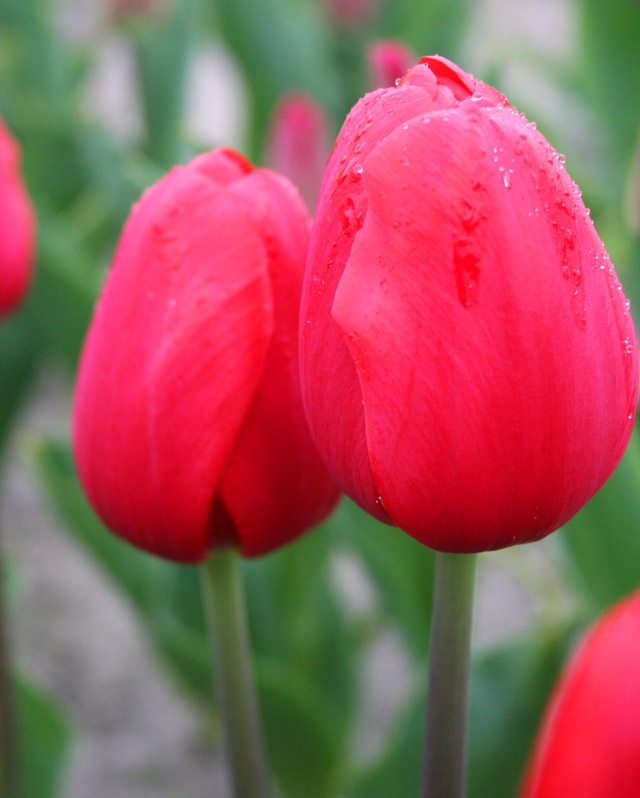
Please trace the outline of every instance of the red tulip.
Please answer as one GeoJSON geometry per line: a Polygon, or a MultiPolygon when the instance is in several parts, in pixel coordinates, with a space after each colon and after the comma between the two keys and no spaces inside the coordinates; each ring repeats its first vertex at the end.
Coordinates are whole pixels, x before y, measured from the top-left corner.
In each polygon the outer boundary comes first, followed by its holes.
{"type": "Polygon", "coordinates": [[[235,542],[246,556],[261,554],[287,542],[324,517],[338,496],[310,440],[300,399],[297,353],[298,310],[310,222],[297,191],[286,180],[266,170],[254,170],[243,158],[230,150],[217,150],[172,171],[145,193],[128,220],[86,340],[76,386],[73,419],[74,451],[80,478],[93,506],[108,527],[135,545],[174,560],[199,561],[213,547],[235,542]]]}
{"type": "Polygon", "coordinates": [[[319,189],[330,147],[327,119],[323,109],[312,98],[305,95],[292,94],[282,99],[276,108],[271,121],[268,148],[268,166],[293,181],[299,189],[305,201],[310,208],[315,208],[319,189]]]}
{"type": "Polygon", "coordinates": [[[369,65],[370,81],[373,88],[394,86],[396,81],[401,79],[404,74],[415,62],[415,56],[411,49],[403,42],[391,40],[383,40],[372,43],[367,52],[367,58],[369,65]]]}
{"type": "Polygon", "coordinates": [[[544,717],[519,798],[566,798],[573,795],[582,798],[637,798],[640,794],[640,592],[636,592],[604,615],[590,630],[574,653],[558,683],[544,717]]]}
{"type": "Polygon", "coordinates": [[[14,310],[25,294],[29,284],[33,263],[35,236],[35,222],[31,204],[22,181],[19,169],[19,155],[18,146],[0,118],[0,318],[14,310]]]}
{"type": "Polygon", "coordinates": [[[305,406],[313,436],[337,484],[373,516],[398,526],[427,545],[443,551],[474,552],[539,539],[565,523],[605,482],[622,456],[631,433],[638,395],[638,363],[635,331],[621,287],[562,157],[500,94],[441,57],[429,57],[410,70],[397,87],[375,91],[358,102],[342,128],[325,171],[309,251],[301,311],[301,374],[305,406]]]}

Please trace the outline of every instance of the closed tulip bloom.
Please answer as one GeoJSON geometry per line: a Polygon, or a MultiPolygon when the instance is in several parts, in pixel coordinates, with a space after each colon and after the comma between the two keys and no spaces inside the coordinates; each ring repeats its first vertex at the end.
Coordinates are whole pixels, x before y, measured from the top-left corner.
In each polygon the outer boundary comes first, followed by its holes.
{"type": "Polygon", "coordinates": [[[476,552],[539,539],[565,523],[603,484],[620,460],[631,434],[638,394],[637,338],[622,288],[576,187],[559,156],[540,133],[496,91],[442,58],[429,56],[408,72],[398,86],[369,93],[351,110],[338,137],[324,175],[310,244],[301,311],[301,368],[304,402],[314,439],[338,485],[373,516],[396,525],[429,546],[446,552],[476,552]]]}
{"type": "Polygon", "coordinates": [[[323,519],[338,496],[313,446],[301,406],[297,352],[297,320],[310,223],[304,206],[292,184],[267,170],[254,170],[242,157],[227,149],[197,157],[188,166],[176,168],[145,193],[129,218],[87,336],[78,373],[73,412],[73,445],[79,476],[91,502],[107,526],[133,544],[173,560],[199,561],[214,547],[235,543],[246,556],[257,555],[282,545],[323,519]]]}
{"type": "Polygon", "coordinates": [[[0,118],[0,318],[14,310],[24,296],[30,281],[34,254],[35,234],[35,222],[31,204],[20,175],[18,146],[0,118]]]}
{"type": "Polygon", "coordinates": [[[636,592],[604,615],[589,631],[573,655],[557,685],[542,722],[519,798],[565,798],[570,795],[585,798],[637,798],[640,794],[640,592],[636,592]]]}

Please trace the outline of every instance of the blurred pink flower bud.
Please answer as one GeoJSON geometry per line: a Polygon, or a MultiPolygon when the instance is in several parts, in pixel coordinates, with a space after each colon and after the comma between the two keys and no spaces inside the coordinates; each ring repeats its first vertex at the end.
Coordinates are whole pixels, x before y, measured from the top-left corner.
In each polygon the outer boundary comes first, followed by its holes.
{"type": "Polygon", "coordinates": [[[367,58],[369,69],[369,80],[372,88],[385,88],[390,87],[407,72],[417,59],[410,47],[398,40],[383,40],[372,43],[367,52],[367,58]]]}
{"type": "Polygon", "coordinates": [[[166,8],[166,0],[110,0],[110,10],[113,18],[120,20],[132,17],[154,17],[160,15],[166,8]]]}
{"type": "Polygon", "coordinates": [[[327,0],[326,7],[331,20],[336,27],[351,28],[361,25],[369,21],[373,17],[375,9],[375,4],[374,0],[327,0]]]}
{"type": "Polygon", "coordinates": [[[267,160],[269,168],[288,178],[298,187],[302,196],[309,208],[313,210],[316,204],[320,185],[330,148],[327,119],[323,108],[310,97],[302,94],[293,94],[281,99],[272,116],[268,138],[268,147],[267,160]]]}
{"type": "Polygon", "coordinates": [[[14,310],[26,293],[31,277],[34,253],[35,231],[35,221],[30,201],[22,181],[19,166],[19,148],[0,118],[0,318],[14,310]]]}

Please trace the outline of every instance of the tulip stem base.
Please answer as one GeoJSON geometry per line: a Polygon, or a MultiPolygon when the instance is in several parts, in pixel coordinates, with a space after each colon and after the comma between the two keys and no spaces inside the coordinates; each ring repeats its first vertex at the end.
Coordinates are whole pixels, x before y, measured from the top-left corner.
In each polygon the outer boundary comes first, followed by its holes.
{"type": "Polygon", "coordinates": [[[207,609],[212,640],[218,704],[223,723],[227,758],[230,770],[234,798],[264,798],[270,794],[269,782],[253,679],[239,554],[233,547],[215,549],[203,566],[207,609]]]}
{"type": "Polygon", "coordinates": [[[429,653],[429,668],[422,796],[426,798],[463,798],[466,794],[466,748],[472,619],[477,558],[477,554],[456,554],[436,552],[433,614],[432,618],[429,653]]]}

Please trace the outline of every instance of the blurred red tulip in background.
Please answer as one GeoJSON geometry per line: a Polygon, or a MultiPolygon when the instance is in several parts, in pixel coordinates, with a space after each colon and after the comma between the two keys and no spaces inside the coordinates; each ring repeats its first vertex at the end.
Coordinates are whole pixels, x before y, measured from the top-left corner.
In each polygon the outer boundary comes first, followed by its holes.
{"type": "Polygon", "coordinates": [[[33,264],[35,241],[35,220],[31,204],[20,175],[18,146],[0,118],[0,318],[14,310],[23,297],[29,285],[33,264]]]}
{"type": "Polygon", "coordinates": [[[309,251],[301,311],[301,370],[305,407],[315,441],[338,485],[367,511],[437,550],[470,553],[540,539],[569,520],[610,476],[626,448],[632,429],[638,394],[637,337],[622,288],[562,157],[504,97],[442,57],[423,58],[396,87],[367,94],[350,112],[337,139],[323,179],[309,251]]]}
{"type": "Polygon", "coordinates": [[[556,687],[545,714],[528,768],[520,798],[565,798],[570,795],[585,798],[637,798],[640,794],[640,592],[636,592],[609,611],[590,629],[572,656],[556,687]]]}
{"type": "Polygon", "coordinates": [[[353,28],[363,25],[370,21],[375,14],[377,5],[376,0],[326,0],[326,4],[330,19],[336,27],[353,28]]]}
{"type": "Polygon", "coordinates": [[[320,185],[330,148],[327,117],[322,107],[307,95],[292,94],[283,98],[275,109],[269,128],[267,161],[270,168],[292,181],[299,189],[309,208],[314,209],[316,204],[320,185]]]}
{"type": "Polygon", "coordinates": [[[370,75],[370,85],[374,88],[381,88],[394,86],[396,81],[400,79],[416,61],[415,55],[411,49],[401,41],[391,40],[383,40],[372,43],[367,52],[367,58],[370,75]]]}
{"type": "Polygon", "coordinates": [[[135,545],[174,560],[198,561],[213,547],[236,543],[244,555],[258,555],[285,543],[323,519],[338,497],[307,431],[300,396],[297,348],[298,311],[310,220],[297,192],[288,181],[266,170],[257,170],[232,150],[217,150],[173,170],[144,194],[127,223],[85,343],[76,388],[73,415],[74,452],[81,481],[96,511],[108,527],[135,545]]]}

